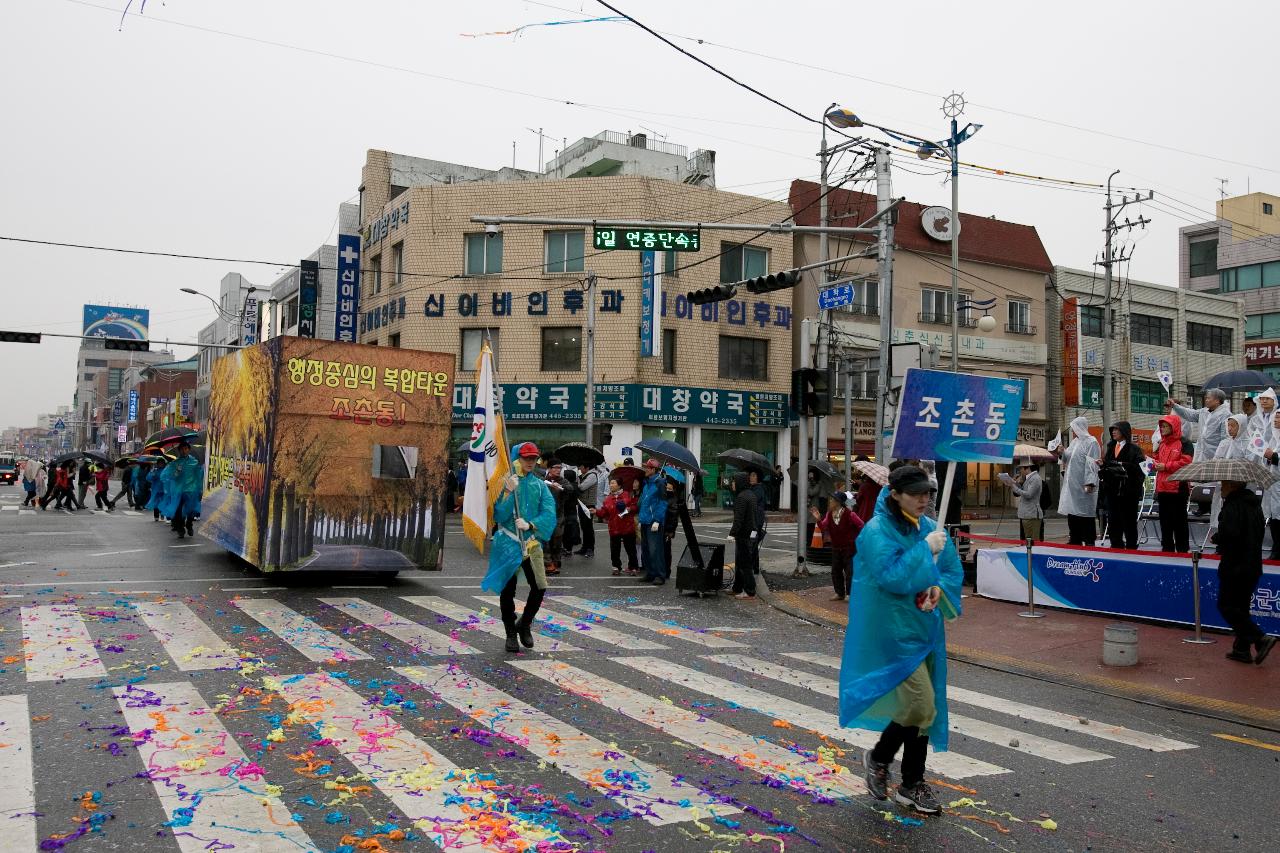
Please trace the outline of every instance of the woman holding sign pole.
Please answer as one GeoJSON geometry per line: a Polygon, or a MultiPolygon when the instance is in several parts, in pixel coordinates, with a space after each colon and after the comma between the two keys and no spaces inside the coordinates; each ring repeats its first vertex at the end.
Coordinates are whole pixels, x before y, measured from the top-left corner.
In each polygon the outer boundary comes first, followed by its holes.
{"type": "Polygon", "coordinates": [[[1101,450],[1097,440],[1088,432],[1088,423],[1086,417],[1077,417],[1070,423],[1071,439],[1070,445],[1064,449],[1060,447],[1055,450],[1062,463],[1064,472],[1058,510],[1060,514],[1067,516],[1069,533],[1069,544],[1095,546],[1097,537],[1096,521],[1098,478],[1097,462],[1101,457],[1101,450]]]}

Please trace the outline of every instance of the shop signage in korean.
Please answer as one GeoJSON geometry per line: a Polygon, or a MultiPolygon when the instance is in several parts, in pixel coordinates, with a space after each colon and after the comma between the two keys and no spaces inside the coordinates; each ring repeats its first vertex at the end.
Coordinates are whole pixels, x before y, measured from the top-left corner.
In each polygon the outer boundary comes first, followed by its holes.
{"type": "Polygon", "coordinates": [[[1280,362],[1280,341],[1266,341],[1262,342],[1252,342],[1245,346],[1244,353],[1247,366],[1252,367],[1256,365],[1269,364],[1280,362]]]}
{"type": "Polygon", "coordinates": [[[252,296],[245,298],[241,336],[241,343],[245,346],[252,346],[258,342],[258,324],[259,300],[252,296]]]}
{"type": "Polygon", "coordinates": [[[633,250],[650,250],[684,252],[696,252],[700,250],[700,229],[659,229],[594,227],[593,232],[593,245],[596,250],[628,249],[633,250]]]}
{"type": "Polygon", "coordinates": [[[896,458],[943,460],[962,462],[1006,463],[1011,462],[1017,437],[1025,383],[1004,378],[909,368],[901,392],[892,455],[896,458]]]}
{"type": "Polygon", "coordinates": [[[317,310],[319,283],[318,261],[304,260],[300,262],[298,337],[315,338],[317,330],[317,310]]]}
{"type": "Polygon", "coordinates": [[[339,234],[337,246],[337,292],[334,336],[336,341],[352,343],[356,342],[360,295],[360,239],[357,235],[339,234]]]}
{"type": "Polygon", "coordinates": [[[1064,406],[1078,406],[1080,402],[1080,369],[1079,322],[1078,297],[1063,299],[1061,326],[1063,351],[1062,353],[1064,406]]]}
{"type": "Polygon", "coordinates": [[[117,433],[117,442],[121,444],[125,443],[127,440],[127,427],[122,424],[118,426],[117,433]]]}
{"type": "Polygon", "coordinates": [[[659,300],[659,287],[658,278],[655,274],[656,253],[652,251],[644,251],[641,256],[642,280],[641,294],[640,355],[644,357],[660,356],[661,338],[660,325],[655,308],[659,300]]]}
{"type": "Polygon", "coordinates": [[[129,390],[128,407],[128,423],[136,423],[137,421],[139,398],[137,390],[129,390]]]}
{"type": "Polygon", "coordinates": [[[372,221],[365,228],[362,235],[365,248],[371,248],[387,237],[389,233],[396,231],[401,227],[408,227],[410,211],[409,201],[405,201],[400,205],[383,214],[380,218],[372,221]]]}
{"type": "MultiPolygon", "coordinates": [[[[1032,343],[975,335],[961,335],[959,353],[962,358],[969,358],[1043,365],[1047,358],[1047,345],[1042,343],[1032,343]]],[[[936,345],[944,354],[950,354],[950,332],[893,328],[891,343],[919,343],[936,345]]]]}
{"type": "Polygon", "coordinates": [[[118,424],[122,422],[123,414],[123,400],[117,400],[113,402],[112,415],[112,422],[118,424]]]}

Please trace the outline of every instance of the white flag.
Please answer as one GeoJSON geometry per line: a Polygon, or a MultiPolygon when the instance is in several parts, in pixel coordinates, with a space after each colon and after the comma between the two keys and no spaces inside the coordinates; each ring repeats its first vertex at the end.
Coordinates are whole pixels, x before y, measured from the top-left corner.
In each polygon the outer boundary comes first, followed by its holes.
{"type": "Polygon", "coordinates": [[[1170,391],[1172,384],[1172,376],[1170,371],[1160,371],[1158,374],[1158,378],[1167,393],[1172,393],[1170,391]]]}
{"type": "Polygon", "coordinates": [[[1050,440],[1047,445],[1047,449],[1052,452],[1062,445],[1062,433],[1060,429],[1052,440],[1050,440]]]}
{"type": "Polygon", "coordinates": [[[511,469],[509,460],[503,420],[497,410],[498,406],[492,363],[492,353],[486,343],[476,363],[478,377],[473,415],[473,431],[468,447],[467,476],[463,501],[463,531],[482,554],[492,524],[493,505],[511,469]]]}

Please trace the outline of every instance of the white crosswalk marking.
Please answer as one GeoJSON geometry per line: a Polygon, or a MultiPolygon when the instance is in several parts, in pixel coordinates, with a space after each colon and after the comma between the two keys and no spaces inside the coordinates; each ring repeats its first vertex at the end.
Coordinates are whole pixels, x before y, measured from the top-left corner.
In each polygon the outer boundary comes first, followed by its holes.
{"type": "MultiPolygon", "coordinates": [[[[616,662],[631,666],[640,671],[713,697],[745,707],[762,714],[815,732],[825,737],[866,748],[874,746],[880,736],[876,732],[840,727],[835,712],[805,705],[753,688],[651,657],[615,658],[616,662]]],[[[953,753],[932,754],[931,768],[942,775],[955,779],[1009,773],[1008,769],[953,753]]]]}
{"type": "Polygon", "coordinates": [[[793,788],[815,791],[832,798],[848,797],[865,793],[865,786],[859,777],[840,765],[803,757],[770,742],[707,719],[701,715],[615,683],[583,670],[556,661],[514,660],[511,665],[545,680],[566,691],[613,709],[630,718],[793,788]]]}
{"type": "Polygon", "coordinates": [[[264,853],[289,853],[317,849],[303,830],[290,817],[290,809],[275,796],[268,793],[261,769],[249,760],[191,683],[147,683],[143,687],[115,687],[114,692],[129,728],[136,733],[148,730],[150,735],[136,740],[137,750],[172,825],[174,840],[184,853],[210,850],[216,839],[264,853]]]}
{"type": "Polygon", "coordinates": [[[553,603],[571,606],[585,611],[602,615],[614,620],[653,631],[660,635],[673,637],[709,648],[727,649],[732,648],[749,648],[742,643],[711,634],[698,632],[677,624],[669,624],[628,612],[625,608],[608,606],[574,596],[558,596],[553,599],[553,603]]]}
{"type": "Polygon", "coordinates": [[[417,654],[430,655],[458,655],[479,653],[475,649],[445,634],[430,630],[406,618],[357,598],[320,598],[319,600],[334,607],[340,612],[359,620],[364,624],[401,641],[412,648],[417,654]]]}
{"type": "Polygon", "coordinates": [[[92,639],[77,607],[70,605],[45,605],[21,608],[24,638],[23,648],[26,658],[26,670],[28,681],[50,681],[68,678],[101,678],[106,676],[106,671],[94,647],[92,639]]]}
{"type": "Polygon", "coordinates": [[[234,599],[232,603],[312,661],[321,662],[329,660],[347,661],[369,659],[368,655],[295,611],[270,599],[234,599]]]}
{"type": "Polygon", "coordinates": [[[20,694],[0,696],[0,778],[5,781],[0,787],[0,849],[14,851],[37,850],[34,793],[33,759],[30,726],[30,714],[26,695],[20,694]]]}
{"type": "Polygon", "coordinates": [[[367,704],[363,698],[341,682],[323,673],[283,678],[279,691],[312,721],[320,722],[326,737],[332,738],[335,747],[412,821],[426,820],[428,825],[420,828],[436,845],[451,851],[492,852],[496,849],[465,826],[480,816],[497,823],[514,824],[513,819],[485,806],[485,792],[468,790],[467,774],[425,742],[399,725],[390,710],[367,704]],[[311,710],[318,700],[324,710],[311,710]]]}
{"type": "MultiPolygon", "coordinates": [[[[1069,731],[1156,752],[1162,752],[1198,748],[1193,744],[1179,741],[1072,714],[1025,704],[954,686],[948,685],[948,699],[1060,728],[1069,731]]],[[[840,658],[819,653],[785,653],[787,657],[839,670],[840,658]]],[[[793,677],[803,678],[804,674],[794,670],[793,677]]]]}
{"type": "MultiPolygon", "coordinates": [[[[462,625],[467,630],[481,631],[505,639],[505,629],[500,619],[489,615],[484,615],[455,604],[447,599],[436,596],[402,596],[403,600],[436,613],[462,625]]],[[[544,641],[533,650],[539,652],[576,652],[582,650],[559,638],[559,634],[550,631],[543,622],[539,636],[550,643],[549,648],[544,641]]]]}
{"type": "MultiPolygon", "coordinates": [[[[578,633],[584,638],[593,638],[621,649],[656,650],[666,650],[667,646],[647,640],[621,633],[592,620],[583,621],[557,612],[546,607],[545,602],[537,616],[537,621],[550,623],[558,631],[573,631],[578,633]]],[[[495,608],[499,606],[499,599],[495,596],[474,596],[478,599],[495,608]]]]}
{"type": "MultiPolygon", "coordinates": [[[[981,720],[948,712],[949,727],[952,732],[1062,764],[1071,764],[1109,759],[1110,755],[1044,738],[1026,731],[1011,729],[981,720]]],[[[839,697],[839,687],[835,681],[754,658],[737,655],[707,656],[707,659],[788,684],[794,684],[832,698],[839,697]]]]}
{"type": "Polygon", "coordinates": [[[500,737],[517,744],[604,795],[612,798],[654,826],[693,820],[700,816],[724,816],[740,812],[737,808],[719,803],[716,798],[690,785],[678,782],[665,772],[587,734],[460,671],[444,666],[396,668],[398,673],[417,682],[500,737]]]}
{"type": "Polygon", "coordinates": [[[10,506],[6,506],[0,507],[0,510],[9,511],[15,511],[15,512],[20,510],[20,506],[16,505],[12,505],[10,506]]]}
{"type": "Polygon", "coordinates": [[[239,655],[231,648],[184,604],[180,602],[135,601],[135,605],[139,614],[179,668],[184,671],[216,669],[236,669],[240,663],[239,655]]]}

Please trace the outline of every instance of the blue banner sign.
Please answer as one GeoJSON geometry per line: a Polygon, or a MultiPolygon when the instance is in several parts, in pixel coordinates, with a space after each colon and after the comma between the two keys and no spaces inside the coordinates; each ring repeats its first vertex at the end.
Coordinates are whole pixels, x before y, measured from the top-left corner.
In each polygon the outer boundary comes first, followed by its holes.
{"type": "Polygon", "coordinates": [[[357,318],[359,314],[360,288],[360,239],[357,235],[339,234],[337,245],[337,292],[334,339],[341,342],[357,342],[357,318]]]}
{"type": "Polygon", "coordinates": [[[846,282],[819,291],[818,305],[821,310],[828,310],[850,304],[854,301],[854,290],[852,282],[846,282]]]}
{"type": "Polygon", "coordinates": [[[641,306],[641,323],[640,334],[641,338],[640,355],[644,357],[651,357],[660,353],[658,341],[659,333],[659,322],[655,308],[658,302],[656,289],[655,270],[656,255],[654,251],[643,251],[641,255],[642,277],[641,306]]]}
{"type": "Polygon", "coordinates": [[[139,397],[136,390],[129,391],[128,406],[128,423],[137,423],[139,397]]]}
{"type": "Polygon", "coordinates": [[[117,400],[113,402],[112,419],[113,423],[119,424],[122,423],[123,415],[123,400],[117,400]]]}
{"type": "Polygon", "coordinates": [[[304,260],[300,262],[298,337],[315,338],[317,330],[318,314],[319,266],[317,261],[304,260]]]}
{"type": "Polygon", "coordinates": [[[1017,437],[1025,383],[1017,380],[943,371],[908,368],[902,389],[895,428],[892,455],[900,459],[921,459],[987,463],[1011,463],[1017,437]]]}

